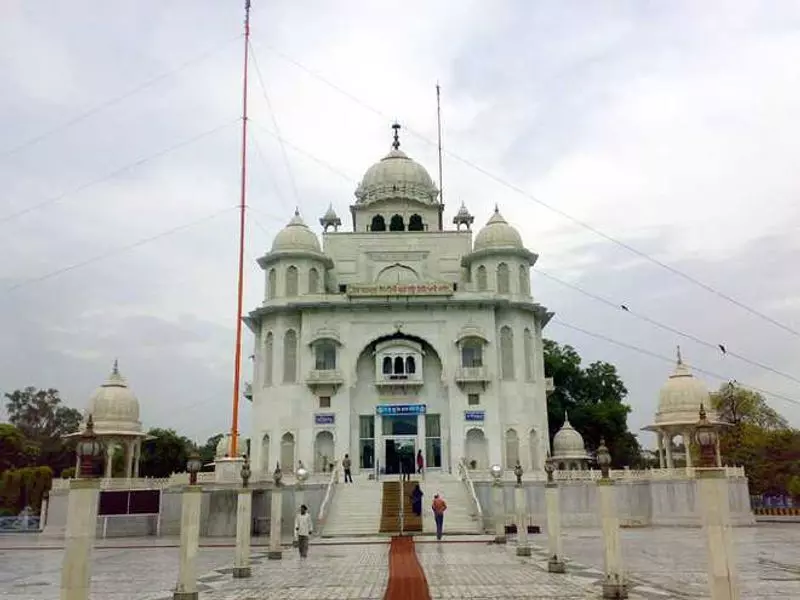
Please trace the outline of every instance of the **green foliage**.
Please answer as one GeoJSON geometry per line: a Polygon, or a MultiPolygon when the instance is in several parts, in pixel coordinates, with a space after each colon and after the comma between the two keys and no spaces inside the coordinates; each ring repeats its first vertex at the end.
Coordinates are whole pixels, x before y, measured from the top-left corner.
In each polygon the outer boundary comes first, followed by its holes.
{"type": "Polygon", "coordinates": [[[213,462],[215,459],[216,448],[219,442],[225,435],[220,433],[210,437],[206,442],[199,450],[199,454],[204,465],[213,462]]]}
{"type": "Polygon", "coordinates": [[[32,444],[29,441],[19,429],[13,425],[6,423],[0,423],[0,473],[10,469],[24,467],[34,463],[38,453],[38,449],[32,444]]]}
{"type": "Polygon", "coordinates": [[[52,487],[53,471],[48,467],[30,467],[6,470],[0,477],[0,507],[4,512],[16,515],[26,506],[30,506],[37,514],[41,507],[43,497],[52,487]]]}
{"type": "Polygon", "coordinates": [[[732,383],[721,385],[719,390],[711,395],[712,404],[722,420],[735,425],[744,423],[753,425],[765,430],[780,430],[789,428],[787,420],[769,406],[762,395],[732,383]]]}
{"type": "Polygon", "coordinates": [[[628,391],[619,376],[615,366],[606,362],[598,361],[582,368],[580,355],[569,345],[562,346],[551,340],[544,340],[545,375],[553,378],[555,389],[548,399],[548,414],[551,442],[554,435],[563,424],[565,411],[569,413],[570,422],[583,435],[588,451],[594,452],[599,445],[600,438],[604,437],[611,453],[614,467],[630,466],[641,467],[643,461],[637,439],[627,428],[627,416],[631,409],[623,401],[628,391]]]}
{"type": "Polygon", "coordinates": [[[64,479],[70,479],[75,477],[75,471],[76,471],[75,467],[70,467],[63,470],[62,470],[61,474],[61,478],[64,479]]]}
{"type": "Polygon", "coordinates": [[[155,439],[143,441],[140,465],[140,476],[147,477],[167,477],[176,472],[185,472],[189,453],[193,445],[191,441],[185,437],[179,435],[172,429],[152,428],[147,434],[155,439]]]}

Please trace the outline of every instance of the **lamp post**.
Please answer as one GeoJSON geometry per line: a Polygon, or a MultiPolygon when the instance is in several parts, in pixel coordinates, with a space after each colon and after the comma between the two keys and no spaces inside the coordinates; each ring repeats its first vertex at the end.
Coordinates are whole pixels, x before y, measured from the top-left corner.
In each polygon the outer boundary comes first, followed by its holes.
{"type": "Polygon", "coordinates": [[[516,556],[531,556],[531,549],[528,540],[528,515],[527,496],[522,481],[523,470],[518,460],[514,470],[516,481],[516,485],[514,489],[514,502],[517,515],[517,539],[516,556]]]}
{"type": "Polygon", "coordinates": [[[270,529],[270,543],[267,557],[271,560],[280,560],[282,557],[281,543],[282,493],[282,473],[279,462],[273,473],[273,479],[274,485],[271,494],[270,529]]]}
{"type": "Polygon", "coordinates": [[[493,511],[495,519],[495,535],[494,542],[500,544],[506,544],[505,523],[505,510],[504,493],[501,480],[503,469],[499,464],[494,464],[488,469],[493,480],[492,488],[493,502],[493,511]]]}
{"type": "Polygon", "coordinates": [[[738,577],[733,550],[730,521],[729,493],[727,476],[724,468],[716,466],[716,448],[718,436],[714,425],[708,421],[704,406],[700,404],[699,419],[695,426],[695,440],[700,449],[700,468],[696,469],[696,474],[702,524],[706,539],[707,547],[709,584],[712,600],[738,600],[740,596],[738,577]]]}
{"type": "Polygon", "coordinates": [[[560,531],[561,527],[561,519],[559,501],[559,490],[558,485],[554,480],[554,466],[549,456],[545,463],[545,469],[547,476],[547,482],[545,488],[546,511],[547,515],[548,543],[549,556],[548,561],[548,572],[555,573],[565,573],[565,564],[563,560],[562,540],[560,531]]]}
{"type": "Polygon", "coordinates": [[[189,485],[184,488],[182,495],[182,504],[180,538],[180,559],[178,579],[172,600],[197,600],[199,595],[197,587],[196,574],[196,559],[198,552],[202,494],[202,487],[197,484],[197,474],[202,466],[202,460],[194,447],[188,457],[186,468],[189,474],[189,485]]]}
{"type": "Polygon", "coordinates": [[[243,455],[243,462],[240,472],[243,486],[238,490],[237,499],[236,551],[235,552],[233,574],[233,578],[246,578],[251,576],[250,557],[251,533],[252,495],[248,485],[251,474],[249,456],[243,455]]]}
{"type": "Polygon", "coordinates": [[[95,538],[100,482],[94,475],[94,462],[103,454],[104,448],[94,432],[92,415],[90,414],[76,448],[79,468],[76,479],[70,480],[64,553],[62,564],[60,600],[88,600],[91,580],[91,555],[95,538]]]}
{"type": "MultiPolygon", "coordinates": [[[[295,488],[295,498],[294,500],[295,510],[296,512],[301,505],[305,504],[305,491],[304,484],[310,474],[308,472],[302,464],[295,470],[295,477],[296,481],[295,488]]],[[[298,542],[297,538],[293,538],[293,547],[297,547],[298,542]]]]}
{"type": "Polygon", "coordinates": [[[605,577],[602,587],[603,598],[623,599],[628,597],[627,583],[623,570],[620,536],[619,519],[617,512],[614,482],[610,477],[611,456],[602,437],[597,452],[597,460],[601,470],[601,477],[596,484],[599,497],[604,546],[604,557],[605,577]]]}

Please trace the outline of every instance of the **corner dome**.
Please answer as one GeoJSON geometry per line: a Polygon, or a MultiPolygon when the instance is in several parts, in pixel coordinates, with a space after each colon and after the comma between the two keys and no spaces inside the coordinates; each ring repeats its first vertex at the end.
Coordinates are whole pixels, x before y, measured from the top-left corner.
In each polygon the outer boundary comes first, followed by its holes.
{"type": "Polygon", "coordinates": [[[583,437],[578,431],[574,429],[569,421],[565,412],[565,421],[561,428],[555,435],[553,441],[553,459],[578,458],[587,458],[583,437]]]}
{"type": "Polygon", "coordinates": [[[656,415],[656,424],[677,423],[692,424],[697,422],[701,403],[706,408],[709,420],[713,422],[717,421],[718,417],[711,408],[709,391],[703,382],[695,377],[691,372],[689,368],[682,360],[680,351],[678,347],[676,366],[674,371],[660,390],[658,408],[656,415]]]}
{"type": "Polygon", "coordinates": [[[95,431],[100,434],[108,432],[141,432],[141,423],[139,419],[139,401],[128,386],[126,381],[119,373],[117,360],[115,361],[111,375],[91,396],[85,413],[92,416],[95,431]]]}
{"type": "Polygon", "coordinates": [[[499,209],[496,205],[494,213],[485,226],[476,235],[474,243],[474,251],[505,248],[522,249],[523,245],[521,237],[518,231],[506,221],[499,211],[499,209]]]}
{"type": "Polygon", "coordinates": [[[317,236],[307,226],[300,215],[297,209],[291,221],[274,237],[271,252],[288,251],[309,251],[319,253],[321,249],[317,236]]]}

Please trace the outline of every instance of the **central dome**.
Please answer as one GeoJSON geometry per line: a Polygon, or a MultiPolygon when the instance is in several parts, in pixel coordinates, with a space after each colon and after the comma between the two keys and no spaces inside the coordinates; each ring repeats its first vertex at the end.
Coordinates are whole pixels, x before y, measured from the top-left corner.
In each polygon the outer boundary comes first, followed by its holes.
{"type": "Polygon", "coordinates": [[[436,204],[439,192],[428,172],[423,166],[411,159],[399,149],[400,144],[397,131],[400,125],[394,124],[395,134],[391,151],[377,163],[371,166],[364,175],[355,192],[358,204],[368,204],[382,200],[393,199],[407,199],[426,204],[436,204]]]}
{"type": "Polygon", "coordinates": [[[698,420],[701,403],[707,409],[709,420],[716,421],[717,417],[711,409],[710,394],[704,383],[693,375],[687,365],[683,363],[679,350],[675,369],[660,391],[656,420],[656,424],[669,423],[694,423],[698,420]]]}
{"type": "Polygon", "coordinates": [[[141,432],[141,424],[139,417],[139,402],[119,372],[117,362],[115,361],[112,373],[103,385],[97,389],[90,399],[86,411],[86,415],[92,415],[95,429],[98,433],[115,431],[124,432],[141,432]]]}

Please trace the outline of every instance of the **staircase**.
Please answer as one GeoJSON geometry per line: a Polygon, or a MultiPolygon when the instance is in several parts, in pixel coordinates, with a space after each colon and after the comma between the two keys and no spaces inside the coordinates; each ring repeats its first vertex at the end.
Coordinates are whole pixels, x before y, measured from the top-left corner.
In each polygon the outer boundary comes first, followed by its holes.
{"type": "Polygon", "coordinates": [[[382,489],[380,483],[356,476],[352,484],[338,483],[331,508],[324,527],[321,533],[322,537],[341,537],[368,536],[378,535],[381,523],[381,511],[382,489]]]}
{"type": "MultiPolygon", "coordinates": [[[[400,481],[387,481],[383,483],[383,491],[380,533],[400,533],[401,494],[402,494],[403,516],[403,532],[422,532],[423,528],[422,517],[413,514],[411,503],[411,494],[418,482],[417,480],[403,482],[402,487],[400,481]]],[[[424,496],[423,498],[423,511],[424,509],[424,496]]]]}
{"type": "Polygon", "coordinates": [[[438,493],[443,497],[448,507],[445,513],[444,522],[444,531],[445,535],[464,534],[475,534],[484,533],[483,524],[478,522],[475,516],[475,509],[472,501],[462,482],[454,475],[446,473],[431,472],[426,474],[420,484],[424,493],[423,502],[423,534],[434,534],[436,530],[435,522],[431,508],[434,495],[438,493]]]}

